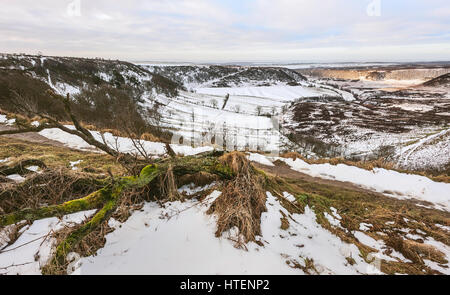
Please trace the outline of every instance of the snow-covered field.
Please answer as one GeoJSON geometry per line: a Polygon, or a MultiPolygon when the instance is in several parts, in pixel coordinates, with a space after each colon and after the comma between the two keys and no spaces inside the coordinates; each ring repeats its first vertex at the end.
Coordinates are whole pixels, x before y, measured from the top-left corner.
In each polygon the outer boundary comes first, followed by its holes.
{"type": "Polygon", "coordinates": [[[157,97],[158,101],[165,105],[161,123],[164,127],[170,128],[174,135],[172,142],[177,144],[181,138],[183,143],[189,145],[193,141],[196,146],[208,145],[222,148],[224,142],[230,150],[237,149],[243,150],[246,146],[253,150],[259,149],[267,151],[279,150],[280,145],[288,141],[279,132],[279,124],[277,115],[283,103],[274,99],[259,97],[231,96],[223,110],[225,96],[200,94],[181,91],[179,96],[174,99],[169,99],[163,96],[157,97]],[[267,116],[257,116],[257,106],[261,107],[260,113],[270,114],[267,116]]]}
{"type": "Polygon", "coordinates": [[[283,161],[294,170],[316,177],[353,183],[374,191],[382,193],[388,196],[400,199],[413,199],[430,203],[434,208],[446,211],[450,211],[450,183],[435,182],[426,177],[420,175],[401,173],[396,171],[379,168],[368,170],[343,164],[332,165],[327,163],[323,164],[310,164],[300,159],[293,160],[289,158],[273,157],[267,157],[263,155],[251,153],[248,158],[252,161],[271,166],[273,165],[272,161],[279,160],[283,161]]]}
{"type": "MultiPolygon", "coordinates": [[[[301,268],[312,262],[314,266],[313,271],[318,274],[381,274],[378,264],[380,260],[410,262],[402,254],[386,246],[382,240],[376,240],[365,233],[372,225],[361,222],[359,230],[355,230],[353,234],[361,243],[375,249],[370,255],[376,259],[371,263],[366,262],[360,255],[359,249],[353,244],[346,243],[317,223],[315,212],[306,205],[304,214],[290,214],[271,193],[267,192],[266,206],[268,210],[261,215],[261,236],[257,237],[257,243],[251,242],[246,245],[247,250],[237,249],[230,238],[235,234],[233,230],[225,233],[219,238],[215,238],[216,216],[205,214],[208,208],[222,192],[214,191],[201,202],[194,199],[184,202],[168,202],[162,207],[156,202],[145,203],[142,209],[134,212],[124,224],[111,218],[109,225],[115,230],[106,235],[106,244],[93,256],[81,258],[75,253],[68,254],[75,260],[70,264],[69,273],[76,274],[179,274],[189,275],[202,274],[304,274],[301,268]],[[282,216],[289,216],[290,225],[287,230],[281,229],[282,216]]],[[[11,245],[2,249],[0,243],[0,274],[40,274],[40,266],[45,264],[49,258],[55,241],[50,234],[66,225],[78,223],[94,212],[88,211],[65,216],[61,222],[56,218],[43,219],[23,228],[21,237],[11,245]]],[[[438,242],[430,237],[423,242],[440,250],[450,261],[450,247],[438,242]]],[[[333,226],[339,227],[341,217],[337,209],[331,208],[332,214],[325,215],[333,226]]],[[[448,274],[448,267],[424,260],[432,268],[448,274]]],[[[0,241],[7,242],[6,229],[0,233],[0,241]]],[[[283,193],[287,199],[294,198],[287,193],[283,193]]]]}
{"type": "Polygon", "coordinates": [[[275,159],[282,160],[294,170],[316,177],[350,182],[380,193],[399,199],[414,199],[430,203],[435,208],[442,210],[450,211],[450,183],[435,182],[426,177],[412,174],[401,173],[396,171],[379,168],[375,168],[371,171],[356,167],[343,164],[334,165],[328,164],[309,164],[299,158],[295,160],[276,157],[275,159]]]}
{"type": "Polygon", "coordinates": [[[279,102],[288,102],[301,97],[328,95],[334,95],[333,92],[318,88],[301,86],[275,85],[273,86],[263,86],[233,87],[199,88],[195,89],[197,93],[226,96],[224,95],[228,94],[231,96],[247,96],[249,98],[256,98],[254,99],[263,98],[272,99],[279,102]]]}
{"type": "Polygon", "coordinates": [[[293,268],[293,261],[304,263],[300,257],[315,257],[317,269],[324,274],[330,273],[349,274],[367,273],[372,268],[361,258],[357,259],[357,264],[352,266],[346,261],[345,256],[358,257],[359,250],[353,245],[346,244],[317,224],[315,214],[309,209],[302,215],[296,214],[292,216],[295,222],[288,233],[280,229],[281,210],[284,214],[289,214],[271,194],[267,193],[267,212],[263,213],[261,220],[262,235],[258,240],[264,243],[264,248],[254,243],[247,244],[248,252],[235,248],[232,241],[228,240],[226,234],[220,238],[214,238],[215,218],[205,214],[208,207],[221,192],[215,191],[202,204],[195,201],[169,203],[164,209],[154,203],[147,203],[141,212],[136,213],[119,228],[117,223],[115,231],[107,236],[107,244],[97,255],[81,259],[77,274],[187,274],[191,275],[200,274],[303,274],[301,270],[293,268]],[[300,244],[306,245],[302,248],[295,246],[300,244]],[[161,220],[161,216],[169,216],[161,220]]]}

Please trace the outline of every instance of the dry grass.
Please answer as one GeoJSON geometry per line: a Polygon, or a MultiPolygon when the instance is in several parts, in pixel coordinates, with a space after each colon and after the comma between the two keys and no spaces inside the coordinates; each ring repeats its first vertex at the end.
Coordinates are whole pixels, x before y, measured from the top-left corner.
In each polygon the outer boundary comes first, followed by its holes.
{"type": "Polygon", "coordinates": [[[235,151],[233,152],[227,153],[222,156],[219,158],[219,162],[227,166],[232,170],[234,174],[238,175],[241,174],[249,173],[250,165],[250,163],[244,154],[240,152],[235,151]]]}
{"type": "Polygon", "coordinates": [[[131,215],[134,211],[142,209],[144,201],[149,201],[152,199],[150,193],[150,189],[147,187],[139,189],[134,189],[127,191],[123,192],[119,203],[116,210],[112,216],[116,220],[121,222],[125,222],[131,215]]]}
{"type": "Polygon", "coordinates": [[[159,177],[159,185],[160,191],[162,196],[169,201],[171,201],[184,200],[184,196],[178,192],[177,187],[177,183],[176,181],[173,173],[173,169],[172,165],[169,165],[166,172],[163,176],[159,177]]]}
{"type": "Polygon", "coordinates": [[[289,227],[290,226],[289,221],[286,215],[283,211],[280,210],[280,212],[282,215],[282,217],[280,219],[281,223],[280,228],[284,230],[287,230],[289,227]]]}
{"type": "Polygon", "coordinates": [[[82,197],[103,187],[102,180],[92,177],[92,175],[84,173],[76,173],[63,168],[52,170],[46,170],[39,174],[34,174],[28,177],[25,182],[18,184],[9,184],[0,191],[0,205],[1,211],[8,213],[25,208],[38,208],[43,204],[52,205],[62,203],[66,201],[82,197]]]}
{"type": "Polygon", "coordinates": [[[143,133],[140,137],[141,140],[143,140],[155,142],[160,142],[161,140],[156,136],[150,133],[146,132],[147,133],[143,133]]]}
{"type": "MultiPolygon", "coordinates": [[[[99,248],[103,248],[106,242],[105,236],[114,230],[108,225],[108,221],[105,221],[93,231],[85,236],[83,238],[71,251],[77,253],[82,257],[87,257],[95,254],[99,248]]],[[[79,228],[84,225],[86,221],[80,224],[70,224],[66,225],[61,229],[57,231],[52,234],[52,238],[54,238],[54,245],[58,245],[68,237],[72,233],[79,228]]],[[[69,269],[69,265],[72,261],[68,258],[64,265],[58,265],[49,263],[43,267],[42,271],[46,274],[57,275],[66,275],[69,269]]],[[[70,270],[74,272],[74,269],[70,270]]]]}
{"type": "Polygon", "coordinates": [[[261,214],[266,211],[265,201],[266,197],[263,189],[261,176],[255,173],[254,169],[246,158],[244,154],[237,152],[233,152],[224,155],[219,159],[222,163],[228,165],[236,175],[234,179],[225,184],[221,194],[213,203],[208,211],[208,214],[217,214],[217,225],[216,236],[219,237],[226,231],[237,228],[239,232],[237,237],[233,240],[236,242],[235,247],[245,248],[244,243],[251,241],[255,241],[256,236],[261,234],[261,230],[260,226],[261,220],[261,214]]]}
{"type": "MultiPolygon", "coordinates": [[[[9,163],[17,163],[24,160],[31,159],[35,159],[40,160],[46,164],[48,168],[55,168],[53,169],[64,167],[70,168],[70,162],[82,160],[77,166],[78,169],[82,171],[84,170],[95,171],[100,174],[101,173],[107,174],[108,169],[115,175],[123,175],[126,171],[116,160],[116,159],[106,154],[90,152],[80,151],[64,147],[55,146],[44,143],[28,142],[23,140],[1,136],[0,139],[2,143],[0,146],[0,159],[8,158],[10,159],[9,163]]],[[[11,166],[13,164],[7,164],[11,166]]]]}
{"type": "Polygon", "coordinates": [[[177,184],[179,187],[185,185],[193,183],[194,184],[198,186],[204,186],[220,179],[217,175],[202,171],[199,172],[194,174],[189,174],[181,175],[183,176],[177,178],[177,184]]]}
{"type": "Polygon", "coordinates": [[[296,152],[289,152],[281,155],[281,156],[286,158],[290,158],[294,160],[298,158],[310,164],[321,164],[328,163],[332,165],[345,164],[351,166],[355,166],[363,169],[370,170],[374,168],[382,168],[391,170],[395,169],[395,164],[391,162],[387,161],[382,158],[376,160],[366,161],[353,161],[347,160],[343,158],[329,158],[311,159],[307,159],[298,153],[296,152]]]}
{"type": "Polygon", "coordinates": [[[387,245],[400,252],[407,258],[416,263],[424,264],[423,259],[427,259],[439,263],[444,264],[448,262],[445,258],[445,254],[438,250],[434,247],[432,245],[420,243],[415,241],[410,240],[406,240],[400,237],[394,236],[390,236],[387,241],[387,245]]]}

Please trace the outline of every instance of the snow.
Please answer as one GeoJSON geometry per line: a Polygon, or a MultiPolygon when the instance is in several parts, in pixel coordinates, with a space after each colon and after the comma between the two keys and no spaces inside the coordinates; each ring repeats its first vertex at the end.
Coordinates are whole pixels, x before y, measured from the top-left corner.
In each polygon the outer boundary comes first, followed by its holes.
{"type": "Polygon", "coordinates": [[[77,272],[81,274],[187,274],[191,275],[200,274],[294,274],[298,272],[288,267],[278,254],[270,251],[256,250],[256,244],[250,245],[248,252],[235,248],[232,242],[225,238],[215,238],[215,217],[205,214],[209,204],[221,193],[215,190],[208,198],[206,203],[199,203],[194,200],[187,201],[183,203],[179,202],[166,203],[164,209],[155,203],[146,203],[141,211],[135,213],[124,223],[113,232],[107,235],[105,247],[99,250],[97,255],[81,259],[81,265],[77,272]]]}
{"type": "Polygon", "coordinates": [[[249,161],[257,162],[264,165],[270,166],[274,166],[274,165],[268,158],[263,155],[255,153],[251,153],[246,157],[250,160],[249,161]]]}
{"type": "Polygon", "coordinates": [[[370,230],[371,227],[373,227],[373,225],[368,223],[360,223],[359,228],[359,230],[363,231],[367,231],[370,230]]]}
{"type": "Polygon", "coordinates": [[[37,166],[30,166],[26,167],[26,169],[33,172],[37,172],[39,169],[39,167],[37,166]]]}
{"type": "Polygon", "coordinates": [[[57,91],[57,93],[63,96],[66,96],[68,93],[71,97],[78,94],[81,93],[81,89],[72,85],[65,83],[56,83],[53,88],[57,91]]]}
{"type": "Polygon", "coordinates": [[[78,167],[75,167],[82,162],[82,160],[78,160],[76,161],[72,161],[69,163],[72,170],[78,170],[78,167]]]}
{"type": "Polygon", "coordinates": [[[16,120],[15,118],[11,119],[7,119],[6,115],[0,114],[0,123],[5,124],[8,126],[10,126],[14,124],[16,120]]]}
{"type": "MultiPolygon", "coordinates": [[[[278,114],[284,103],[274,99],[250,97],[231,97],[223,110],[224,97],[180,91],[179,95],[175,98],[169,98],[159,95],[156,100],[163,105],[161,124],[163,127],[170,128],[173,133],[172,143],[192,144],[193,141],[195,146],[208,146],[222,147],[225,140],[229,150],[236,149],[243,150],[247,147],[251,150],[258,150],[269,151],[278,150],[281,143],[287,139],[279,132],[279,125],[277,116],[270,117],[273,111],[278,114]],[[266,114],[258,116],[256,109],[258,105],[262,107],[261,114],[266,114]]],[[[153,102],[149,100],[142,105],[149,108],[153,102]]]]}
{"type": "Polygon", "coordinates": [[[182,194],[184,194],[190,196],[202,191],[209,189],[216,185],[216,184],[217,183],[213,182],[209,184],[204,186],[199,187],[192,183],[184,185],[178,189],[178,192],[182,194]]]}
{"type": "Polygon", "coordinates": [[[0,159],[0,163],[6,163],[10,161],[10,160],[9,156],[8,158],[2,159],[0,159]]]}
{"type": "Polygon", "coordinates": [[[224,96],[229,94],[231,98],[234,96],[249,96],[267,98],[277,98],[278,100],[287,102],[302,97],[314,96],[327,95],[333,95],[332,92],[317,88],[313,88],[302,86],[274,85],[276,86],[266,86],[230,87],[204,88],[199,88],[195,89],[196,93],[215,95],[219,95],[224,96]]]}
{"type": "MultiPolygon", "coordinates": [[[[430,245],[434,247],[444,254],[447,261],[450,261],[450,246],[447,245],[441,242],[435,241],[432,237],[428,237],[424,240],[424,244],[426,244],[430,245]]],[[[429,266],[433,269],[435,269],[446,275],[450,275],[450,270],[449,263],[445,264],[444,267],[441,265],[435,262],[433,262],[429,260],[424,259],[425,264],[429,266]]]]}
{"type": "Polygon", "coordinates": [[[297,200],[292,194],[285,192],[283,192],[283,196],[288,200],[291,202],[296,202],[297,200]]]}
{"type": "Polygon", "coordinates": [[[331,225],[338,227],[340,226],[340,221],[331,215],[326,212],[323,213],[326,219],[328,220],[331,225]]]}
{"type": "Polygon", "coordinates": [[[215,149],[211,146],[191,147],[192,146],[182,145],[178,145],[172,144],[170,145],[174,152],[180,155],[188,156],[197,154],[205,152],[213,151],[215,149]]]}
{"type": "Polygon", "coordinates": [[[26,180],[25,179],[25,178],[18,174],[13,174],[6,176],[8,178],[15,181],[16,182],[20,183],[26,180]]]}
{"type": "Polygon", "coordinates": [[[390,248],[388,249],[392,251],[389,255],[382,253],[388,248],[382,240],[377,240],[362,232],[358,231],[354,231],[353,234],[356,239],[361,243],[374,249],[377,251],[375,255],[372,254],[372,257],[376,257],[378,259],[383,259],[389,261],[395,261],[399,260],[405,262],[410,262],[409,260],[404,257],[401,253],[390,248]]]}
{"type": "Polygon", "coordinates": [[[62,221],[55,217],[34,221],[31,226],[26,226],[23,230],[22,234],[12,245],[0,250],[0,274],[41,274],[40,267],[46,264],[51,254],[51,250],[56,240],[50,236],[51,233],[60,229],[68,225],[78,224],[94,214],[95,210],[90,210],[76,213],[64,216],[62,221]]]}
{"type": "MultiPolygon", "coordinates": [[[[38,133],[45,137],[62,143],[68,147],[83,150],[98,151],[95,147],[90,145],[78,136],[70,134],[58,128],[52,128],[48,129],[44,129],[38,133]]],[[[103,133],[107,145],[124,153],[133,153],[131,154],[139,153],[137,148],[134,146],[133,141],[129,138],[115,136],[108,132],[103,133]]],[[[160,156],[166,153],[165,144],[160,142],[154,142],[142,140],[139,140],[146,152],[150,155],[160,156]]],[[[214,147],[206,146],[193,148],[189,146],[178,145],[172,144],[171,147],[177,154],[188,155],[192,155],[208,151],[212,151],[214,147]]],[[[97,131],[90,131],[96,140],[103,142],[101,133],[97,131]]],[[[75,129],[75,127],[71,125],[65,125],[66,128],[75,129]]]]}
{"type": "Polygon", "coordinates": [[[438,209],[450,211],[450,183],[435,182],[426,177],[412,174],[401,173],[396,171],[379,168],[375,168],[371,171],[360,168],[343,164],[333,165],[327,163],[323,164],[309,164],[300,159],[292,160],[293,159],[276,158],[288,164],[294,170],[316,177],[338,180],[339,181],[347,181],[387,195],[391,197],[402,199],[415,199],[432,203],[438,209]]]}
{"type": "Polygon", "coordinates": [[[447,226],[439,224],[435,224],[435,226],[436,226],[449,232],[450,232],[450,226],[447,226]]]}
{"type": "Polygon", "coordinates": [[[401,109],[409,111],[414,111],[427,112],[433,109],[433,106],[426,105],[420,104],[404,103],[406,104],[398,104],[393,107],[396,107],[401,108],[401,109]]]}
{"type": "Polygon", "coordinates": [[[284,214],[289,215],[273,195],[267,193],[267,212],[262,213],[261,222],[262,237],[258,240],[264,243],[264,247],[251,243],[247,244],[248,251],[235,248],[225,234],[220,238],[214,237],[216,218],[205,214],[210,204],[221,194],[215,190],[205,201],[200,203],[194,200],[168,203],[162,208],[156,203],[146,203],[141,211],[135,212],[124,224],[114,223],[115,231],[107,235],[105,247],[98,251],[97,255],[81,259],[79,268],[75,273],[84,274],[263,274],[302,274],[302,270],[291,267],[294,261],[302,266],[304,263],[301,257],[314,259],[316,269],[323,274],[333,273],[346,274],[366,273],[370,266],[359,256],[359,251],[355,245],[346,244],[318,224],[314,212],[307,206],[304,214],[292,214],[288,232],[280,229],[281,210],[284,214]],[[357,263],[352,266],[347,262],[346,257],[353,257],[357,263]]]}
{"type": "Polygon", "coordinates": [[[333,207],[330,207],[331,212],[332,210],[332,214],[335,218],[339,219],[343,219],[342,218],[337,212],[337,209],[333,207]]]}
{"type": "Polygon", "coordinates": [[[4,123],[8,120],[7,119],[6,115],[0,114],[0,123],[4,123]]]}
{"type": "MultiPolygon", "coordinates": [[[[408,165],[409,159],[414,152],[418,149],[419,149],[429,142],[430,142],[437,138],[450,134],[450,129],[445,129],[443,130],[424,137],[417,142],[408,146],[401,151],[401,158],[403,155],[403,165],[408,165]]],[[[425,149],[425,152],[432,155],[434,154],[429,150],[425,149]]],[[[440,145],[440,150],[442,150],[446,148],[440,145]]],[[[447,144],[447,150],[450,146],[446,140],[447,144]]],[[[442,143],[444,142],[440,142],[438,143],[442,143]]],[[[448,157],[446,157],[447,159],[448,161],[448,157]]]]}
{"type": "Polygon", "coordinates": [[[359,256],[359,251],[355,245],[348,244],[340,240],[339,238],[323,228],[317,223],[314,211],[306,205],[304,214],[290,214],[276,199],[273,195],[268,192],[266,205],[269,210],[261,215],[261,225],[263,240],[270,244],[265,246],[266,250],[277,251],[283,253],[285,258],[291,261],[297,260],[297,263],[303,265],[302,258],[313,258],[315,267],[320,274],[352,274],[365,273],[368,268],[368,264],[359,256]],[[280,230],[282,212],[289,217],[289,221],[290,225],[287,231],[280,230]],[[346,257],[351,257],[355,260],[356,264],[352,266],[347,262],[346,257]]]}

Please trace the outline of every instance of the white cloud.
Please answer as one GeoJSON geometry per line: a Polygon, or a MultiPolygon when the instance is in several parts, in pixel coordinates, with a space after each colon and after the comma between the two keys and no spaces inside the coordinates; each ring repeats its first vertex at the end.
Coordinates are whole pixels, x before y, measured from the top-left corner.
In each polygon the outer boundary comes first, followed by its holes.
{"type": "Polygon", "coordinates": [[[148,60],[236,61],[251,60],[286,60],[391,59],[406,57],[413,59],[450,59],[447,53],[438,48],[448,48],[450,37],[449,20],[445,17],[450,11],[450,4],[441,0],[429,0],[427,9],[420,11],[415,8],[388,6],[392,3],[382,0],[383,8],[381,17],[369,17],[366,13],[366,5],[371,1],[351,0],[344,1],[330,0],[317,1],[297,0],[254,0],[242,4],[236,0],[234,9],[224,2],[201,0],[132,0],[122,1],[116,0],[80,1],[80,15],[69,14],[67,8],[74,0],[57,1],[45,0],[39,1],[19,0],[3,5],[0,14],[1,49],[10,52],[24,52],[33,53],[40,51],[49,54],[148,60]],[[245,5],[246,10],[239,11],[239,5],[245,5]]]}

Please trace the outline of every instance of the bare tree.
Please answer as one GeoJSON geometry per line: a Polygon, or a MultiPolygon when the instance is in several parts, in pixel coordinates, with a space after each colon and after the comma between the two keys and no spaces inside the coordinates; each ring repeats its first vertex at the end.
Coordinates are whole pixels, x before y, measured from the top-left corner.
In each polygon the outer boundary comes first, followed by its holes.
{"type": "Polygon", "coordinates": [[[211,102],[211,104],[213,108],[217,108],[218,106],[218,101],[216,99],[212,99],[211,102]]]}
{"type": "Polygon", "coordinates": [[[262,107],[258,105],[256,108],[256,112],[257,116],[260,116],[262,111],[262,107]]]}
{"type": "Polygon", "coordinates": [[[117,149],[109,146],[103,136],[103,142],[95,139],[91,132],[82,126],[82,125],[72,111],[69,94],[65,97],[60,96],[49,90],[47,94],[57,101],[62,102],[64,106],[65,113],[70,119],[74,125],[75,129],[68,128],[52,116],[41,112],[37,112],[35,106],[28,103],[26,99],[25,99],[15,92],[15,103],[18,108],[26,113],[31,114],[40,118],[43,122],[38,126],[33,126],[30,122],[19,120],[17,120],[16,129],[6,130],[0,131],[0,135],[15,134],[29,132],[39,132],[45,129],[54,128],[58,128],[63,131],[81,138],[89,144],[99,149],[116,158],[119,162],[125,166],[128,164],[133,163],[137,161],[137,158],[127,153],[122,153],[117,149]]]}
{"type": "Polygon", "coordinates": [[[222,110],[225,108],[230,96],[229,94],[226,94],[224,102],[222,108],[222,110]]]}

